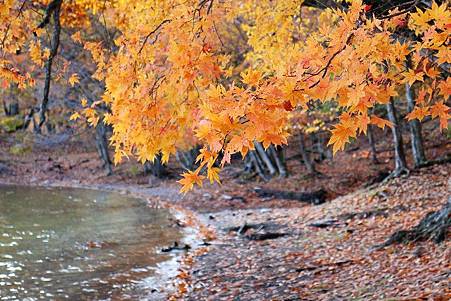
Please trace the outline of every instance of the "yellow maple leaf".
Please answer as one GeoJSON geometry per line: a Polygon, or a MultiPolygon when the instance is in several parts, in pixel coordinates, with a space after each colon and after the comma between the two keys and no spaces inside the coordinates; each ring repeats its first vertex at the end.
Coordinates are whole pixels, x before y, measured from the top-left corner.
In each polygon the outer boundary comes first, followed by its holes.
{"type": "Polygon", "coordinates": [[[434,1],[432,1],[432,5],[430,9],[428,10],[429,14],[429,17],[438,21],[443,20],[449,19],[450,11],[449,13],[448,8],[446,2],[446,1],[440,6],[434,1]]]}
{"type": "Polygon", "coordinates": [[[220,183],[219,174],[220,169],[216,167],[211,167],[207,169],[207,176],[211,184],[215,182],[220,183]]]}
{"type": "Polygon", "coordinates": [[[81,116],[78,112],[74,112],[70,117],[69,119],[70,121],[74,121],[80,118],[81,118],[81,116]]]}
{"type": "Polygon", "coordinates": [[[82,43],[81,38],[81,33],[82,32],[78,31],[71,36],[71,37],[74,42],[82,44],[80,43],[82,43]]]}
{"type": "Polygon", "coordinates": [[[250,86],[254,86],[258,85],[259,81],[262,79],[263,75],[261,71],[248,69],[246,72],[244,72],[240,73],[243,83],[244,83],[250,86]]]}
{"type": "Polygon", "coordinates": [[[75,73],[71,75],[68,81],[69,81],[69,83],[73,88],[75,84],[79,83],[79,78],[77,74],[75,73]]]}

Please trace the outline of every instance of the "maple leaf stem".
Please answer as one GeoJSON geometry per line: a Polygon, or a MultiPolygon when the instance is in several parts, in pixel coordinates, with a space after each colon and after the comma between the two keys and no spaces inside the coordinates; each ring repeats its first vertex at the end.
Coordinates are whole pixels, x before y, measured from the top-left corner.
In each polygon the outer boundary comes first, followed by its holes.
{"type": "Polygon", "coordinates": [[[165,19],[153,30],[148,34],[146,35],[142,44],[138,52],[138,54],[142,54],[141,53],[147,42],[150,37],[154,34],[165,24],[171,22],[171,20],[169,19],[165,19]]]}
{"type": "Polygon", "coordinates": [[[343,51],[345,50],[353,35],[353,33],[351,33],[346,40],[344,47],[334,53],[329,59],[325,66],[316,73],[315,75],[317,75],[323,72],[321,78],[316,81],[315,83],[310,86],[309,87],[310,90],[320,83],[321,79],[322,79],[326,76],[328,69],[330,66],[335,57],[343,51]]]}
{"type": "Polygon", "coordinates": [[[408,2],[401,5],[398,8],[406,7],[407,5],[407,8],[398,12],[384,16],[378,17],[377,19],[381,20],[385,19],[389,19],[403,14],[407,13],[411,11],[419,4],[419,0],[414,0],[409,2],[408,2]]]}

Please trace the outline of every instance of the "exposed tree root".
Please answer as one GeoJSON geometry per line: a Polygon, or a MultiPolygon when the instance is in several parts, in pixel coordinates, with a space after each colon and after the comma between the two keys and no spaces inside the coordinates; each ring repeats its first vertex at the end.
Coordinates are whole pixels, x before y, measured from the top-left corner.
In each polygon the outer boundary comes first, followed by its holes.
{"type": "Polygon", "coordinates": [[[407,176],[406,177],[410,175],[410,170],[406,168],[402,167],[396,169],[383,180],[382,183],[387,183],[389,180],[403,176],[407,176]]]}
{"type": "Polygon", "coordinates": [[[285,236],[288,234],[286,233],[271,232],[268,232],[264,233],[255,233],[248,235],[246,235],[246,238],[250,240],[259,241],[274,239],[285,236]]]}
{"type": "Polygon", "coordinates": [[[316,205],[324,203],[326,199],[327,192],[322,189],[316,191],[310,192],[283,191],[267,189],[255,189],[255,191],[259,197],[266,198],[266,197],[282,199],[295,200],[312,204],[316,205]]]}
{"type": "Polygon", "coordinates": [[[296,272],[313,271],[323,268],[335,267],[339,267],[346,264],[355,262],[352,260],[345,260],[341,261],[328,263],[322,265],[316,266],[307,266],[296,269],[296,272]]]}
{"type": "Polygon", "coordinates": [[[448,232],[451,225],[451,197],[449,197],[447,202],[442,209],[434,212],[430,212],[413,228],[409,230],[401,230],[393,233],[387,241],[382,244],[375,247],[376,249],[381,248],[398,243],[405,243],[415,241],[428,240],[432,240],[437,243],[439,243],[447,239],[448,232]]]}
{"type": "Polygon", "coordinates": [[[429,167],[435,165],[437,165],[451,163],[451,155],[448,155],[448,156],[434,160],[432,160],[426,161],[419,165],[418,168],[422,168],[429,167]]]}

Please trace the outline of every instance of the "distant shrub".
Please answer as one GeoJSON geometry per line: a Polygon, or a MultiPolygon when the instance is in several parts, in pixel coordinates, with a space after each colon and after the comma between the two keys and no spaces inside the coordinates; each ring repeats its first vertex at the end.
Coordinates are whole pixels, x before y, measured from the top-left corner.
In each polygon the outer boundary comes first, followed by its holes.
{"type": "Polygon", "coordinates": [[[140,175],[141,170],[138,166],[134,165],[130,167],[129,172],[133,178],[134,177],[137,176],[139,173],[140,175]]]}
{"type": "Polygon", "coordinates": [[[0,127],[5,131],[9,133],[14,132],[21,128],[24,124],[24,120],[23,120],[22,116],[18,115],[14,116],[7,116],[0,118],[0,127]]]}
{"type": "Polygon", "coordinates": [[[30,152],[32,150],[31,147],[23,144],[15,144],[17,145],[13,145],[9,150],[10,153],[14,155],[23,155],[30,152]]]}

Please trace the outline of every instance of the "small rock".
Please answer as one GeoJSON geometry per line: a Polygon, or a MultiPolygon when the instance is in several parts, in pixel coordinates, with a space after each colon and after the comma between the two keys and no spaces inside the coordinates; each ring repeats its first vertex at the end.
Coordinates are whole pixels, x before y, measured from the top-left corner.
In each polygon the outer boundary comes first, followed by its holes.
{"type": "Polygon", "coordinates": [[[5,174],[9,172],[9,170],[6,164],[0,163],[0,174],[3,174],[1,173],[5,174]]]}
{"type": "Polygon", "coordinates": [[[210,200],[212,199],[212,195],[209,193],[205,193],[201,196],[205,199],[210,200]]]}

